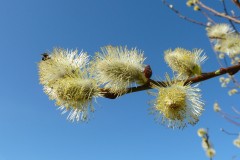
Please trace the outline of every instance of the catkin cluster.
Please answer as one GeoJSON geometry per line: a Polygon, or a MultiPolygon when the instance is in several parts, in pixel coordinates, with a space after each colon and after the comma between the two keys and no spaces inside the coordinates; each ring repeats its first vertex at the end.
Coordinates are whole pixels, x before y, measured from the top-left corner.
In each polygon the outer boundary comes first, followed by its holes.
{"type": "Polygon", "coordinates": [[[103,95],[104,94],[100,88],[101,87],[119,96],[125,93],[128,87],[134,84],[145,84],[148,80],[143,71],[145,66],[143,63],[145,59],[142,52],[135,49],[128,50],[126,47],[120,47],[106,46],[101,49],[101,52],[97,53],[91,62],[87,53],[83,52],[78,53],[78,50],[67,50],[59,48],[54,49],[50,55],[43,55],[45,56],[42,61],[38,63],[40,83],[43,85],[44,92],[48,95],[50,99],[55,100],[56,104],[63,113],[69,112],[68,119],[72,121],[76,120],[79,121],[87,121],[89,118],[89,113],[95,110],[92,104],[92,100],[103,95]]]}
{"type": "Polygon", "coordinates": [[[212,25],[206,28],[207,32],[207,34],[213,44],[214,48],[215,52],[216,50],[219,54],[219,58],[222,59],[225,57],[225,53],[230,59],[231,57],[232,62],[230,63],[234,64],[237,64],[239,60],[240,48],[240,35],[233,30],[229,25],[230,24],[223,23],[218,24],[212,25]]]}
{"type": "Polygon", "coordinates": [[[210,142],[209,140],[209,136],[207,130],[203,128],[199,128],[197,132],[198,136],[202,138],[202,147],[206,153],[206,154],[209,158],[213,158],[215,156],[216,152],[213,148],[213,146],[210,142]]]}
{"type": "Polygon", "coordinates": [[[194,12],[195,11],[199,11],[200,9],[200,8],[197,3],[199,1],[197,0],[188,0],[186,3],[187,6],[189,7],[193,7],[194,12]]]}
{"type": "Polygon", "coordinates": [[[184,128],[189,124],[194,125],[199,121],[199,117],[202,113],[204,104],[201,98],[200,90],[197,85],[193,86],[185,81],[190,77],[202,74],[201,64],[208,58],[201,49],[195,49],[191,51],[180,48],[167,50],[163,56],[166,62],[174,72],[174,78],[171,79],[167,74],[164,85],[151,84],[150,79],[152,72],[149,65],[144,64],[145,58],[142,51],[137,50],[136,48],[128,49],[125,47],[106,46],[101,48],[101,51],[96,53],[94,57],[90,60],[86,52],[79,52],[76,50],[68,50],[57,48],[49,55],[43,55],[45,56],[39,64],[39,76],[40,82],[43,86],[44,92],[48,95],[50,99],[55,100],[56,104],[63,113],[69,112],[68,119],[80,121],[87,121],[89,118],[89,114],[95,110],[92,103],[93,99],[103,96],[108,92],[115,95],[120,96],[128,92],[129,87],[148,84],[157,91],[151,94],[156,97],[151,104],[151,111],[159,122],[171,128],[184,128]]]}
{"type": "Polygon", "coordinates": [[[240,148],[240,133],[239,135],[233,142],[234,146],[237,146],[235,147],[240,148]]]}

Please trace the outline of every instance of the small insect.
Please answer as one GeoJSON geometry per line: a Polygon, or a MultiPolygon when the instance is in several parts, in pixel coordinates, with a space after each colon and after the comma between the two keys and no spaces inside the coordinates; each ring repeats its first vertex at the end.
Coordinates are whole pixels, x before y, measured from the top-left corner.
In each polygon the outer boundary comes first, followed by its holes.
{"type": "Polygon", "coordinates": [[[147,65],[144,69],[144,71],[143,71],[146,78],[149,79],[151,78],[152,74],[152,70],[150,66],[151,65],[147,65]]]}
{"type": "Polygon", "coordinates": [[[46,53],[41,54],[42,56],[42,60],[45,61],[51,58],[50,57],[47,53],[46,53]]]}

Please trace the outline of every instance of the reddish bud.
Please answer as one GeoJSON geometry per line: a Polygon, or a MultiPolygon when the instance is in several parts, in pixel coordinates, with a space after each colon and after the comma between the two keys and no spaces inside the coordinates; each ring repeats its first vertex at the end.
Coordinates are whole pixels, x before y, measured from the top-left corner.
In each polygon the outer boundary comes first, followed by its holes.
{"type": "Polygon", "coordinates": [[[146,78],[149,79],[152,75],[152,70],[150,66],[151,65],[147,65],[144,70],[145,71],[143,71],[146,78]]]}

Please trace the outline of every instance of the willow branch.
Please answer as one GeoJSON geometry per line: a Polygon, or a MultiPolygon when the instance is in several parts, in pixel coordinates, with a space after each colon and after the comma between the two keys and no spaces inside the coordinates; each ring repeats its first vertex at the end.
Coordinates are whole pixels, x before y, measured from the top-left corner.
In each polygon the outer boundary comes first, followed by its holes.
{"type": "Polygon", "coordinates": [[[222,111],[219,111],[219,113],[223,116],[234,119],[240,119],[240,117],[239,116],[235,116],[222,111]]]}
{"type": "Polygon", "coordinates": [[[197,4],[201,7],[216,15],[217,16],[225,18],[232,21],[236,23],[240,23],[240,20],[237,19],[224,13],[221,13],[217,11],[212,8],[209,7],[202,3],[203,2],[198,1],[197,4]]]}
{"type": "Polygon", "coordinates": [[[209,138],[210,140],[210,137],[208,133],[208,129],[207,127],[207,132],[205,136],[206,137],[207,147],[210,148],[211,147],[210,142],[209,138]]]}
{"type": "Polygon", "coordinates": [[[232,135],[237,136],[239,134],[237,133],[231,133],[231,132],[224,130],[226,129],[221,128],[220,130],[225,133],[229,135],[232,135]]]}
{"type": "MultiPolygon", "coordinates": [[[[227,15],[229,15],[229,13],[228,13],[226,5],[225,0],[222,0],[223,7],[224,11],[226,14],[227,15]]],[[[228,20],[232,27],[235,31],[235,32],[239,33],[238,32],[233,22],[231,21],[233,20],[228,20]]]]}
{"type": "Polygon", "coordinates": [[[235,5],[240,8],[240,4],[239,0],[232,0],[235,5]]]}
{"type": "Polygon", "coordinates": [[[163,4],[167,6],[167,7],[177,14],[178,18],[179,16],[180,18],[195,24],[197,24],[201,26],[207,27],[207,25],[203,23],[190,18],[185,16],[186,15],[183,15],[177,10],[173,7],[174,6],[168,3],[164,0],[162,0],[163,4]]]}
{"type": "Polygon", "coordinates": [[[229,122],[235,125],[240,126],[240,123],[235,121],[235,120],[232,119],[226,116],[223,115],[221,116],[229,122]]]}
{"type": "MultiPolygon", "coordinates": [[[[234,75],[236,73],[240,70],[240,62],[239,64],[225,68],[221,68],[218,70],[211,72],[205,73],[201,75],[195,77],[189,78],[185,81],[185,85],[190,84],[192,84],[207,80],[224,74],[234,75]]],[[[157,81],[150,79],[149,79],[148,83],[145,84],[141,86],[134,87],[128,88],[125,94],[142,91],[145,90],[152,89],[154,85],[161,87],[166,87],[167,82],[163,81],[157,81]]],[[[108,91],[110,90],[102,88],[101,90],[103,97],[111,99],[114,99],[118,97],[119,96],[113,93],[112,93],[108,91]]]]}
{"type": "Polygon", "coordinates": [[[207,21],[212,22],[213,24],[217,24],[216,23],[207,13],[202,10],[199,11],[206,17],[207,21]]]}

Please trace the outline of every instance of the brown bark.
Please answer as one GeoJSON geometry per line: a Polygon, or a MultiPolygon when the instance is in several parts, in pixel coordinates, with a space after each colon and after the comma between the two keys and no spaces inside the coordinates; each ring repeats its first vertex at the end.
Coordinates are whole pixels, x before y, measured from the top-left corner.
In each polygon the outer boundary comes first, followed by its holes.
{"type": "MultiPolygon", "coordinates": [[[[225,68],[221,68],[218,70],[212,72],[204,73],[201,75],[194,77],[188,78],[185,83],[185,85],[190,83],[191,84],[197,83],[203,81],[219,76],[225,74],[233,75],[237,73],[240,69],[240,62],[239,64],[225,68]]],[[[141,91],[151,89],[153,88],[153,84],[158,86],[161,87],[166,87],[166,82],[162,81],[157,81],[150,79],[149,78],[149,82],[144,85],[135,87],[128,88],[126,93],[125,94],[141,91]]],[[[103,95],[103,97],[111,99],[114,99],[118,97],[118,95],[113,93],[110,93],[108,89],[106,89],[102,88],[101,91],[103,95]]]]}

